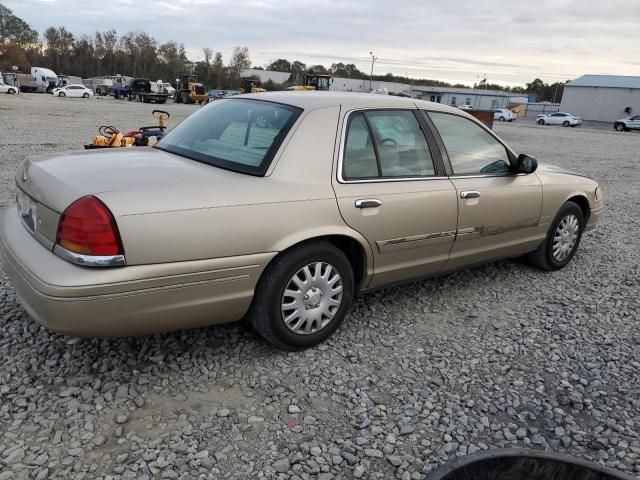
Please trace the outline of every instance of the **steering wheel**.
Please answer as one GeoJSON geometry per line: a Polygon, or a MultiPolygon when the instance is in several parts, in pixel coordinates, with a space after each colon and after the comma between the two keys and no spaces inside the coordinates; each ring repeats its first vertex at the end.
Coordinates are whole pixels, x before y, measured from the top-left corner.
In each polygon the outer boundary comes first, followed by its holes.
{"type": "Polygon", "coordinates": [[[388,137],[381,140],[380,145],[383,145],[388,143],[392,145],[391,146],[396,148],[397,149],[399,148],[399,144],[398,143],[395,139],[388,137]]]}

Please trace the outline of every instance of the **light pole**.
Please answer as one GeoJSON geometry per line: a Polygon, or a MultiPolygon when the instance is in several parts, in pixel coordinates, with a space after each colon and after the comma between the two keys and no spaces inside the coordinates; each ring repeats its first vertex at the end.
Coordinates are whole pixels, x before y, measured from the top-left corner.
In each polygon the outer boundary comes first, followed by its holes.
{"type": "Polygon", "coordinates": [[[377,59],[377,58],[370,50],[370,53],[372,60],[370,78],[370,87],[369,91],[371,92],[372,90],[372,80],[373,70],[375,62],[377,59]]]}

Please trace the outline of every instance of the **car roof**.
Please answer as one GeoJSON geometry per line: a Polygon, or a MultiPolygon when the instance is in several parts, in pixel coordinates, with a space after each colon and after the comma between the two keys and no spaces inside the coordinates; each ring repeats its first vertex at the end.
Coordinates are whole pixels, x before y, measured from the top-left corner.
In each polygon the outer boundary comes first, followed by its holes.
{"type": "Polygon", "coordinates": [[[419,108],[461,114],[460,109],[433,102],[398,96],[365,93],[322,91],[280,91],[240,95],[233,98],[244,98],[276,102],[294,106],[309,110],[334,106],[342,106],[346,108],[419,108]]]}

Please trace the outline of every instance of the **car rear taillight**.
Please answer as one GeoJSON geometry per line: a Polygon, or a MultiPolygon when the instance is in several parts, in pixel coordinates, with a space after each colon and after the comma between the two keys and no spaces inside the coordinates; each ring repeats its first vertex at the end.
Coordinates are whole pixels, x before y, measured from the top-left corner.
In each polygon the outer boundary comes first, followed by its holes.
{"type": "Polygon", "coordinates": [[[56,243],[63,248],[76,254],[92,256],[109,256],[124,255],[122,244],[114,218],[110,211],[98,198],[91,196],[85,196],[72,203],[62,214],[59,221],[56,239],[56,243]]]}

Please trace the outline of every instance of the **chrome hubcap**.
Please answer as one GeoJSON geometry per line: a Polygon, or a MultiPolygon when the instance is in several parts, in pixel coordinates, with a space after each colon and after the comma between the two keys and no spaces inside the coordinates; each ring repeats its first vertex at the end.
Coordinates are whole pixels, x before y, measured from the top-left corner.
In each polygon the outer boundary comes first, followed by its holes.
{"type": "Polygon", "coordinates": [[[561,262],[565,260],[572,252],[575,247],[578,237],[580,225],[577,217],[573,214],[569,214],[563,218],[556,228],[553,239],[552,251],[553,257],[556,261],[561,262]]]}
{"type": "Polygon", "coordinates": [[[331,265],[325,262],[314,262],[302,268],[291,278],[286,287],[281,300],[281,311],[284,324],[293,332],[299,334],[310,334],[319,331],[331,322],[340,307],[343,294],[343,286],[342,279],[338,271],[331,265]]]}

